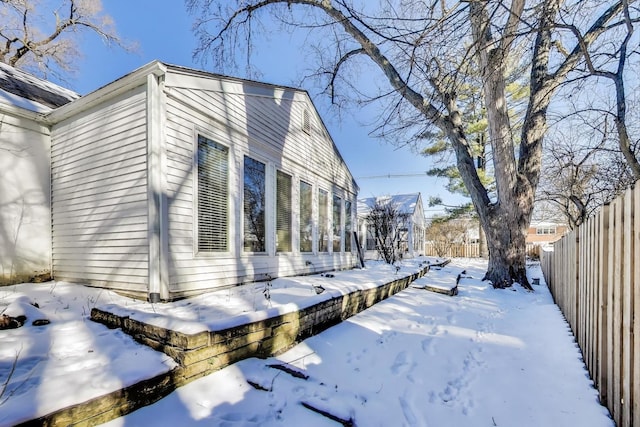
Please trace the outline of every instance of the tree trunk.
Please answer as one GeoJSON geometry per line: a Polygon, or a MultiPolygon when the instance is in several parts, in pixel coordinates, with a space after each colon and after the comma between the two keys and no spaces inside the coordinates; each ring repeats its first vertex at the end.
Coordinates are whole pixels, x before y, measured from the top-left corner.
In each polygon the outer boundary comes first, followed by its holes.
{"type": "Polygon", "coordinates": [[[529,223],[529,215],[514,206],[504,207],[488,212],[480,217],[487,219],[481,222],[487,237],[487,243],[489,254],[488,268],[483,280],[488,280],[492,282],[493,287],[501,289],[509,287],[514,283],[518,283],[528,290],[533,290],[526,276],[526,235],[529,223]]]}
{"type": "Polygon", "coordinates": [[[484,231],[484,229],[482,225],[479,220],[479,240],[478,238],[479,246],[479,257],[484,258],[488,258],[489,254],[488,251],[486,235],[484,231]]]}

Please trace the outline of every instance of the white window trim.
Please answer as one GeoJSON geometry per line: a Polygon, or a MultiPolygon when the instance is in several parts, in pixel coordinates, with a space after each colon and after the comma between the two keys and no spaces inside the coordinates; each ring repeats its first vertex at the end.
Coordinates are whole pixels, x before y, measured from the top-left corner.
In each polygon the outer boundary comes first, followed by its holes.
{"type": "Polygon", "coordinates": [[[192,179],[193,198],[192,203],[193,215],[192,245],[194,257],[201,258],[228,258],[233,256],[235,241],[233,234],[232,226],[233,206],[232,201],[233,190],[231,184],[232,180],[231,177],[234,172],[232,148],[231,144],[223,143],[209,131],[196,126],[193,131],[192,148],[192,165],[194,173],[192,179]],[[198,186],[198,139],[200,135],[212,141],[227,148],[228,152],[228,160],[229,176],[227,182],[227,189],[229,200],[227,216],[227,251],[213,252],[203,251],[199,251],[199,237],[198,203],[199,197],[198,186]]]}

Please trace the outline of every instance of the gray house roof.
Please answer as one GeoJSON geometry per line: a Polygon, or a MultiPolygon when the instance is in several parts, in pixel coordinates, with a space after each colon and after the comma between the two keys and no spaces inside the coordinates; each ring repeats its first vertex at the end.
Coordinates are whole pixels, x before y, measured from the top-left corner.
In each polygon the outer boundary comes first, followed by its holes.
{"type": "Polygon", "coordinates": [[[375,205],[377,202],[384,205],[391,203],[401,214],[413,214],[415,211],[420,201],[420,193],[413,193],[407,194],[390,195],[366,198],[358,199],[358,216],[366,216],[375,205]]]}
{"type": "Polygon", "coordinates": [[[12,106],[21,108],[38,113],[45,113],[80,97],[80,95],[72,91],[14,68],[1,62],[0,65],[0,102],[12,106]]]}

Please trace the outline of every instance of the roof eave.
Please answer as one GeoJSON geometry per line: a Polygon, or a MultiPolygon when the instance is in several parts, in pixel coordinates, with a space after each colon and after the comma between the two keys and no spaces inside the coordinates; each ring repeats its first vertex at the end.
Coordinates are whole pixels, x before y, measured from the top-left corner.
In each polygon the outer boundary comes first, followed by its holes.
{"type": "Polygon", "coordinates": [[[47,113],[38,112],[27,109],[10,104],[0,103],[0,111],[13,115],[28,119],[35,121],[39,123],[46,123],[45,116],[47,113]]]}
{"type": "Polygon", "coordinates": [[[143,66],[124,76],[92,92],[58,108],[44,115],[45,121],[49,124],[54,124],[64,120],[79,112],[90,108],[106,100],[117,96],[133,88],[146,83],[146,78],[150,73],[159,76],[166,74],[166,66],[161,62],[156,60],[143,66]]]}

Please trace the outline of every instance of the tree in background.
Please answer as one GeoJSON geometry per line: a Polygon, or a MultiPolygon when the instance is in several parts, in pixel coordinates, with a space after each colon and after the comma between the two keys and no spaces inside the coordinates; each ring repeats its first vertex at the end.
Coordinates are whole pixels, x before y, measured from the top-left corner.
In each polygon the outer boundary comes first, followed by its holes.
{"type": "Polygon", "coordinates": [[[74,65],[80,55],[78,48],[78,41],[81,34],[86,32],[98,35],[106,44],[119,46],[128,49],[117,34],[111,17],[102,12],[102,4],[100,0],[1,0],[0,5],[0,61],[9,65],[43,77],[52,75],[62,79],[75,70],[74,65]]]}
{"type": "MultiPolygon", "coordinates": [[[[211,56],[219,67],[227,66],[240,46],[250,54],[255,33],[268,27],[261,22],[268,10],[286,28],[318,31],[318,36],[307,38],[317,43],[308,49],[318,54],[319,64],[315,75],[322,79],[332,100],[362,97],[381,106],[379,132],[390,129],[411,134],[412,139],[436,129],[444,134],[455,152],[457,168],[473,203],[487,238],[489,253],[488,270],[484,278],[500,289],[516,282],[531,290],[526,275],[526,232],[532,216],[535,195],[540,176],[543,140],[548,127],[547,114],[553,97],[574,71],[583,66],[585,56],[605,34],[625,22],[636,23],[638,11],[630,6],[635,1],[580,1],[544,0],[527,7],[525,0],[499,1],[425,2],[414,0],[384,0],[379,7],[369,2],[356,4],[346,0],[291,0],[231,1],[224,5],[208,0],[186,0],[190,10],[198,15],[194,28],[200,39],[199,57],[211,56]],[[464,111],[473,100],[460,96],[468,83],[478,84],[480,97],[486,110],[488,143],[491,149],[496,194],[491,194],[482,181],[474,162],[473,136],[469,134],[464,111]],[[531,70],[518,77],[528,90],[521,120],[517,124],[512,121],[507,90],[509,70],[516,68],[531,70]],[[383,77],[377,93],[366,93],[364,81],[370,82],[379,76],[383,77]],[[355,71],[350,65],[363,66],[372,65],[379,73],[355,71]]],[[[595,46],[601,48],[604,55],[604,43],[595,46]]]]}
{"type": "Polygon", "coordinates": [[[572,229],[579,226],[595,213],[597,209],[614,198],[635,180],[625,158],[618,150],[617,131],[607,115],[587,115],[583,113],[567,119],[564,127],[554,129],[548,136],[549,143],[544,154],[544,171],[538,191],[537,200],[550,204],[564,218],[564,222],[572,229]]]}
{"type": "Polygon", "coordinates": [[[432,221],[428,228],[426,230],[426,240],[431,243],[438,256],[443,257],[447,256],[453,245],[463,243],[465,239],[468,228],[466,222],[446,217],[435,217],[432,221]]]}
{"type": "Polygon", "coordinates": [[[403,249],[401,245],[403,238],[407,231],[407,222],[410,214],[400,212],[389,200],[377,200],[365,218],[367,225],[367,231],[374,239],[376,249],[382,259],[388,264],[392,264],[401,258],[403,249]]]}

